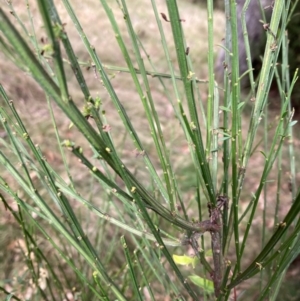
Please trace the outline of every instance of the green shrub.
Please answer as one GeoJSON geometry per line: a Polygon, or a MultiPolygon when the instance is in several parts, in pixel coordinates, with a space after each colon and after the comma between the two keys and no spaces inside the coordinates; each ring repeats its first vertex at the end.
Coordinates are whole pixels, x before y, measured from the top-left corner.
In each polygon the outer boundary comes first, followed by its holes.
{"type": "MultiPolygon", "coordinates": [[[[41,91],[29,96],[35,99],[29,106],[48,106],[49,115],[38,125],[43,131],[43,137],[34,136],[35,119],[23,113],[21,102],[11,100],[4,88],[11,78],[6,77],[0,90],[3,102],[0,111],[4,134],[1,139],[0,162],[2,169],[0,177],[1,199],[7,214],[20,226],[22,235],[16,244],[26,264],[11,269],[7,263],[0,287],[6,299],[55,300],[163,300],[167,295],[172,300],[224,300],[253,297],[253,291],[257,292],[255,300],[276,300],[288,265],[299,255],[299,227],[300,197],[296,181],[298,162],[293,145],[295,120],[290,105],[290,97],[297,78],[297,71],[290,80],[288,72],[278,73],[276,64],[281,48],[283,55],[282,70],[288,70],[288,51],[285,30],[292,6],[290,1],[275,1],[270,25],[266,25],[267,39],[260,77],[254,82],[250,59],[249,70],[242,76],[249,76],[251,87],[249,98],[242,99],[240,86],[238,33],[235,1],[225,0],[225,11],[233,17],[226,19],[226,50],[225,61],[224,84],[216,83],[214,73],[214,53],[215,47],[213,1],[207,1],[207,25],[208,31],[207,80],[200,80],[198,76],[200,61],[194,41],[187,40],[188,31],[193,31],[194,5],[168,0],[165,7],[152,1],[140,9],[136,2],[102,0],[94,6],[103,12],[95,21],[92,16],[84,15],[84,21],[94,22],[93,27],[99,36],[88,36],[79,22],[80,10],[84,11],[92,2],[83,3],[76,12],[68,0],[61,1],[72,23],[64,24],[52,0],[39,0],[37,9],[28,5],[28,23],[15,11],[12,3],[8,1],[8,8],[0,8],[1,51],[21,69],[13,77],[16,85],[27,72],[36,81],[45,94],[45,101],[41,99],[41,91]],[[281,105],[278,119],[268,111],[268,96],[274,76],[281,92],[281,105]],[[70,26],[77,30],[85,49],[78,47],[67,34],[70,26]],[[150,54],[145,46],[148,30],[156,31],[158,44],[151,40],[148,45],[154,52],[150,54]],[[284,189],[284,171],[289,173],[289,194],[284,189]],[[112,32],[100,26],[109,20],[112,32]],[[144,19],[145,10],[152,12],[152,19],[144,19]],[[246,108],[251,108],[251,118],[242,112],[246,108]],[[122,58],[119,66],[113,63],[120,54],[122,58]],[[143,20],[150,29],[138,26],[143,20]],[[221,91],[225,95],[221,105],[219,95],[221,91]],[[37,34],[39,25],[46,31],[37,34]],[[156,60],[160,52],[164,60],[156,60]],[[183,5],[189,13],[183,14],[183,5]]],[[[245,23],[243,18],[246,53],[250,53],[245,23]]],[[[9,228],[3,213],[2,233],[9,228]]],[[[18,261],[16,255],[9,260],[18,261]]],[[[42,108],[36,115],[43,114],[42,108]]]]}

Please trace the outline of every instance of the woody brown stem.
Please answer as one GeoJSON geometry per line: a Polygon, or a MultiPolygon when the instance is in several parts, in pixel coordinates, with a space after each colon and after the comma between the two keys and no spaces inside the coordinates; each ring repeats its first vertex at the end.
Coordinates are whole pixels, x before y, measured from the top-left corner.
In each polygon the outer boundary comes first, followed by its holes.
{"type": "MultiPolygon", "coordinates": [[[[222,265],[223,266],[222,250],[221,245],[222,247],[221,228],[219,226],[219,230],[214,232],[210,232],[211,234],[211,241],[213,257],[214,266],[213,279],[215,292],[215,296],[218,297],[219,296],[223,277],[222,265]]],[[[217,222],[220,223],[220,219],[218,219],[217,222]]]]}
{"type": "Polygon", "coordinates": [[[228,200],[226,196],[218,196],[217,203],[216,207],[212,208],[210,204],[208,206],[210,214],[210,220],[212,224],[214,224],[217,230],[215,231],[210,231],[214,266],[214,271],[212,275],[213,283],[214,281],[215,296],[218,297],[220,293],[222,283],[223,275],[223,263],[222,246],[222,242],[221,211],[222,207],[227,206],[228,200]]]}

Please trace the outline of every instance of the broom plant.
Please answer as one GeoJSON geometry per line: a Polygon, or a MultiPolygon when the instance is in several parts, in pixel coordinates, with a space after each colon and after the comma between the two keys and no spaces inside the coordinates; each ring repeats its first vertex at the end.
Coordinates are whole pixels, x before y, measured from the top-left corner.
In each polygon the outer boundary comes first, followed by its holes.
{"type": "MultiPolygon", "coordinates": [[[[38,0],[35,12],[27,2],[30,25],[25,24],[15,10],[12,2],[0,7],[1,51],[20,68],[20,73],[29,74],[44,92],[55,135],[57,151],[62,160],[63,174],[54,163],[46,161],[44,142],[37,146],[29,124],[19,111],[19,103],[7,94],[4,81],[0,87],[2,102],[0,114],[5,137],[1,138],[0,162],[2,171],[0,177],[1,200],[5,208],[20,226],[25,242],[23,255],[28,269],[20,284],[31,283],[35,290],[30,300],[158,300],[167,295],[173,300],[237,300],[255,287],[259,287],[258,300],[276,300],[288,266],[299,255],[300,195],[296,181],[297,161],[293,147],[293,129],[296,123],[290,103],[291,95],[297,79],[297,71],[290,76],[288,72],[288,47],[286,27],[297,2],[275,0],[270,24],[265,24],[267,39],[259,79],[254,79],[245,17],[250,0],[245,1],[242,20],[249,70],[244,75],[239,74],[238,22],[235,1],[225,0],[226,28],[224,74],[224,83],[216,83],[214,71],[214,21],[213,0],[207,0],[208,51],[207,55],[208,73],[207,80],[199,80],[193,58],[197,51],[186,41],[186,33],[191,25],[175,0],[166,0],[165,12],[160,12],[155,1],[151,0],[144,9],[152,11],[164,56],[165,70],[161,69],[149,54],[135,28],[136,15],[131,1],[121,0],[114,1],[101,0],[93,4],[104,11],[120,50],[125,66],[108,66],[82,26],[71,1],[61,0],[84,46],[89,63],[84,63],[78,59],[70,37],[53,0],[38,0]],[[188,147],[189,175],[195,184],[187,191],[183,189],[182,176],[185,169],[177,164],[176,144],[164,127],[166,118],[158,104],[155,89],[157,85],[172,109],[172,120],[181,134],[181,138],[188,147]],[[143,116],[133,116],[109,71],[120,72],[117,80],[130,76],[134,98],[141,106],[143,116]],[[269,92],[275,77],[279,90],[281,105],[278,118],[268,128],[269,92]],[[290,203],[281,194],[282,158],[287,148],[289,156],[290,183],[292,194],[290,203]],[[107,93],[111,112],[106,112],[103,101],[90,84],[83,71],[88,64],[94,70],[98,87],[107,93]],[[245,183],[252,173],[251,160],[257,153],[257,149],[261,150],[262,169],[256,171],[257,187],[251,192],[245,183]],[[47,38],[44,47],[38,41],[34,20],[39,13],[47,38]],[[260,230],[260,242],[252,251],[256,217],[264,225],[260,230]],[[59,125],[57,109],[69,119],[68,137],[59,125]],[[242,77],[249,77],[251,86],[249,97],[244,96],[241,86],[242,77]],[[269,201],[275,206],[271,229],[266,229],[269,201]],[[268,181],[277,178],[277,196],[268,195],[268,181]],[[56,253],[56,260],[47,257],[42,240],[56,253]],[[246,108],[251,107],[251,116],[246,130],[243,123],[246,108]],[[136,160],[129,159],[126,147],[136,149],[136,160]],[[145,134],[137,124],[142,118],[150,130],[145,134]],[[258,145],[260,126],[264,123],[265,136],[258,145]],[[283,72],[278,73],[277,60],[281,52],[283,72]],[[113,130],[116,120],[122,121],[122,130],[113,130]],[[85,173],[82,184],[75,179],[77,173],[85,173]],[[278,218],[279,206],[285,206],[285,215],[278,218]],[[70,84],[70,69],[76,80],[76,87],[70,84]],[[263,197],[265,209],[260,211],[258,204],[263,197]],[[134,161],[142,162],[142,172],[137,168],[134,161]],[[173,36],[173,43],[168,42],[166,35],[173,36]],[[75,157],[81,164],[72,166],[75,157]]],[[[0,287],[7,300],[25,300],[24,289],[13,285],[9,292],[2,278],[0,287]]],[[[99,19],[99,39],[103,29],[99,19]]]]}

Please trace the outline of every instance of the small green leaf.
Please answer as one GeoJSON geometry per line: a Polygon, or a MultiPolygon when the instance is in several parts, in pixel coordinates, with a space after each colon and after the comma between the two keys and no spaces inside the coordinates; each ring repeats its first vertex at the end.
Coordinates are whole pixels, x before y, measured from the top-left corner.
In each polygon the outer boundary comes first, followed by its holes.
{"type": "Polygon", "coordinates": [[[196,258],[198,257],[192,257],[185,255],[173,255],[173,259],[176,264],[180,265],[184,265],[188,266],[190,263],[194,269],[195,267],[195,265],[198,259],[196,258]]]}
{"type": "Polygon", "coordinates": [[[5,301],[9,301],[12,300],[13,296],[13,294],[10,294],[6,296],[5,301]]]}
{"type": "Polygon", "coordinates": [[[220,138],[217,140],[220,142],[225,141],[231,139],[231,136],[227,137],[220,138]]]}
{"type": "Polygon", "coordinates": [[[295,121],[291,121],[289,124],[289,127],[291,127],[295,125],[298,121],[297,120],[293,120],[295,121]]]}
{"type": "Polygon", "coordinates": [[[207,279],[205,279],[199,276],[195,275],[190,275],[189,278],[194,284],[201,288],[205,291],[205,293],[209,294],[213,294],[214,292],[214,285],[212,281],[207,279]]]}
{"type": "Polygon", "coordinates": [[[224,111],[231,112],[231,110],[230,109],[223,106],[220,106],[220,109],[224,111]]]}
{"type": "Polygon", "coordinates": [[[245,102],[242,102],[238,104],[238,110],[240,110],[245,104],[245,102]]]}
{"type": "Polygon", "coordinates": [[[223,136],[227,136],[227,137],[231,138],[231,135],[227,133],[224,131],[222,132],[223,136]]]}
{"type": "Polygon", "coordinates": [[[205,252],[205,256],[207,256],[212,257],[213,253],[212,254],[212,249],[210,249],[205,252]]]}
{"type": "Polygon", "coordinates": [[[265,153],[262,151],[259,152],[266,158],[267,157],[265,153]]]}

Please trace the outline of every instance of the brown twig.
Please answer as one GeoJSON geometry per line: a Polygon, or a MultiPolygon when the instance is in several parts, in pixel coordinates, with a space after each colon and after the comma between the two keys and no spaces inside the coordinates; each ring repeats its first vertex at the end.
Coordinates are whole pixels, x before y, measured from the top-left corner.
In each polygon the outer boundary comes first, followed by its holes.
{"type": "Polygon", "coordinates": [[[222,282],[223,278],[223,265],[222,242],[222,228],[221,226],[222,220],[221,218],[222,214],[221,210],[227,205],[229,199],[225,196],[218,196],[217,200],[216,205],[208,204],[208,207],[210,219],[197,223],[199,226],[199,231],[194,231],[189,238],[185,238],[182,242],[182,245],[190,244],[197,255],[198,251],[198,244],[197,239],[205,232],[210,232],[211,236],[211,241],[213,257],[214,270],[208,270],[211,274],[212,279],[214,283],[215,296],[217,297],[220,295],[222,282]]]}
{"type": "Polygon", "coordinates": [[[227,196],[218,196],[215,208],[210,208],[210,216],[211,222],[217,226],[218,231],[211,232],[211,241],[213,257],[214,267],[213,280],[214,284],[215,296],[218,297],[221,291],[221,288],[223,276],[223,265],[222,242],[222,234],[221,225],[222,221],[221,217],[222,215],[221,211],[223,207],[227,206],[228,200],[227,196]]]}

